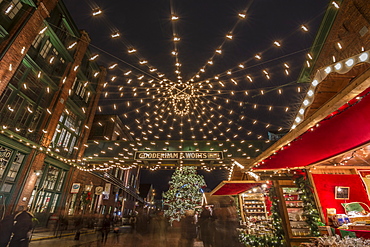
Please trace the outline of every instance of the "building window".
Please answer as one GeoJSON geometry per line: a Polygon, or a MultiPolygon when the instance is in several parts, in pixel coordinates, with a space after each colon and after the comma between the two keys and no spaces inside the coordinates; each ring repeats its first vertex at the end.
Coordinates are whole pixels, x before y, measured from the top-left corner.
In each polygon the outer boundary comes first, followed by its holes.
{"type": "Polygon", "coordinates": [[[5,198],[6,197],[8,197],[6,194],[11,192],[11,191],[13,187],[16,182],[17,177],[21,169],[23,163],[25,159],[25,154],[12,150],[3,146],[0,146],[0,194],[5,193],[5,198]]]}
{"type": "Polygon", "coordinates": [[[61,191],[63,183],[66,173],[66,171],[62,171],[57,185],[56,188],[57,191],[61,191]]]}
{"type": "Polygon", "coordinates": [[[4,121],[9,122],[14,119],[17,114],[18,110],[20,110],[20,106],[23,104],[24,100],[23,98],[18,95],[16,95],[12,102],[8,102],[7,106],[6,104],[6,110],[4,106],[4,108],[2,111],[2,116],[4,121]]]}
{"type": "Polygon", "coordinates": [[[38,213],[54,213],[58,203],[58,200],[60,197],[61,190],[65,181],[66,173],[67,171],[49,164],[44,164],[43,171],[47,171],[40,176],[39,176],[34,189],[30,198],[28,205],[33,212],[38,213]]]}
{"type": "Polygon", "coordinates": [[[50,41],[48,40],[47,40],[44,45],[40,52],[40,55],[44,58],[48,57],[47,56],[47,55],[52,47],[52,45],[50,41]]]}
{"type": "Polygon", "coordinates": [[[24,159],[25,155],[20,153],[17,153],[15,157],[15,158],[10,166],[10,168],[6,177],[6,181],[13,182],[15,181],[16,177],[17,176],[24,159]]]}
{"type": "Polygon", "coordinates": [[[22,7],[22,3],[18,0],[12,0],[8,6],[5,11],[5,15],[6,13],[10,19],[13,19],[22,7]]]}
{"type": "Polygon", "coordinates": [[[28,103],[28,104],[26,103],[24,107],[24,109],[20,110],[18,114],[19,114],[19,118],[18,116],[17,121],[18,122],[23,126],[25,125],[28,119],[30,119],[30,117],[33,112],[33,108],[34,108],[32,104],[28,103]]]}
{"type": "Polygon", "coordinates": [[[45,34],[44,33],[37,35],[37,36],[33,42],[32,41],[32,45],[35,49],[36,48],[38,47],[45,36],[45,34]]]}
{"type": "Polygon", "coordinates": [[[57,180],[60,170],[61,169],[51,166],[50,165],[45,179],[45,189],[53,190],[57,181],[57,180]]]}
{"type": "MultiPolygon", "coordinates": [[[[9,98],[13,91],[11,88],[7,87],[2,95],[0,95],[0,116],[2,116],[0,119],[6,119],[3,116],[5,114],[6,110],[6,104],[9,98]]],[[[3,122],[2,120],[1,122],[3,122]]]]}
{"type": "Polygon", "coordinates": [[[38,124],[40,120],[42,115],[42,111],[39,109],[35,111],[33,116],[32,117],[31,121],[28,125],[30,129],[34,130],[36,129],[38,124]]]}
{"type": "Polygon", "coordinates": [[[67,115],[66,113],[63,113],[61,117],[60,118],[59,123],[53,137],[51,145],[53,149],[54,148],[62,147],[65,152],[69,154],[72,154],[74,146],[80,133],[80,126],[82,122],[75,114],[71,113],[67,115]]]}
{"type": "Polygon", "coordinates": [[[0,179],[4,176],[5,171],[9,164],[11,155],[12,155],[13,151],[4,147],[0,146],[0,179]]]}
{"type": "Polygon", "coordinates": [[[51,205],[50,212],[50,213],[54,213],[55,211],[56,206],[59,196],[59,194],[55,194],[51,205]]]}

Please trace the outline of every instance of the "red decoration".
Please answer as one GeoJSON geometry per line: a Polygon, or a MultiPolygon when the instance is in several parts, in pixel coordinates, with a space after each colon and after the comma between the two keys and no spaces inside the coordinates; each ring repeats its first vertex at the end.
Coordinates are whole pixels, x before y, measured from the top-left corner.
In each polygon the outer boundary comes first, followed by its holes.
{"type": "Polygon", "coordinates": [[[212,194],[215,195],[236,195],[241,193],[250,189],[261,185],[261,183],[247,183],[239,182],[241,183],[235,182],[230,182],[226,183],[216,191],[212,194]]]}
{"type": "Polygon", "coordinates": [[[259,166],[254,169],[258,170],[277,169],[286,168],[303,167],[334,156],[350,150],[367,143],[370,142],[370,114],[368,113],[370,108],[370,96],[365,97],[361,101],[337,115],[331,118],[321,122],[319,126],[313,131],[308,131],[291,143],[291,146],[281,151],[267,159],[259,166]]]}
{"type": "Polygon", "coordinates": [[[91,193],[92,192],[88,192],[87,195],[86,200],[91,201],[92,200],[91,193]]]}
{"type": "Polygon", "coordinates": [[[265,200],[266,210],[267,211],[270,216],[271,214],[271,212],[272,202],[268,196],[265,196],[265,200]]]}
{"type": "Polygon", "coordinates": [[[341,203],[356,202],[363,202],[370,206],[370,202],[366,191],[361,179],[359,175],[347,175],[339,174],[341,175],[331,174],[312,174],[313,179],[324,215],[326,220],[326,208],[336,208],[337,214],[341,214],[345,213],[341,203]],[[350,193],[349,200],[341,200],[335,199],[335,186],[350,187],[350,193]]]}

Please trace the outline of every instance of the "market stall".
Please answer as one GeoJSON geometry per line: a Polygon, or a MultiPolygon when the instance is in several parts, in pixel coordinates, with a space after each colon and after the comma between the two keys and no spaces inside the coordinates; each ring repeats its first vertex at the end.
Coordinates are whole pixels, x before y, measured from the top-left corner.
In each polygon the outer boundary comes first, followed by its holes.
{"type": "Polygon", "coordinates": [[[238,205],[236,205],[240,214],[240,226],[245,229],[245,232],[249,234],[260,235],[267,235],[272,234],[271,210],[271,203],[266,193],[266,188],[270,186],[269,181],[261,181],[246,180],[242,181],[222,181],[210,194],[214,196],[226,195],[233,196],[237,198],[238,205]]]}

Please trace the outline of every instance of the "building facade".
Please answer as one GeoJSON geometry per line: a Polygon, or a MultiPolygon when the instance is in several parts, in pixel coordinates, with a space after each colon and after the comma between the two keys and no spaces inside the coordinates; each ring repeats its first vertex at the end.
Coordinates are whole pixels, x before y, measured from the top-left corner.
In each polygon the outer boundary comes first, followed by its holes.
{"type": "MultiPolygon", "coordinates": [[[[96,171],[91,171],[91,174],[102,177],[111,186],[109,195],[115,199],[109,203],[109,208],[114,208],[114,212],[116,216],[129,216],[134,212],[138,203],[142,203],[143,199],[139,195],[140,171],[140,167],[127,167],[115,164],[111,164],[110,169],[102,169],[100,172],[96,171]]],[[[124,126],[120,118],[116,115],[97,114],[94,118],[85,154],[84,161],[89,162],[91,153],[90,149],[94,147],[97,142],[113,143],[111,145],[120,145],[117,143],[124,142],[133,141],[133,139],[124,126]]]]}
{"type": "MultiPolygon", "coordinates": [[[[74,213],[71,189],[77,174],[77,164],[81,162],[101,93],[106,75],[106,69],[101,67],[92,59],[93,55],[88,48],[90,40],[86,32],[78,30],[63,3],[55,0],[39,1],[0,1],[0,148],[0,199],[2,216],[16,211],[19,206],[28,206],[42,222],[47,222],[49,215],[57,213],[74,213]]],[[[98,177],[94,184],[103,185],[98,177]]]]}

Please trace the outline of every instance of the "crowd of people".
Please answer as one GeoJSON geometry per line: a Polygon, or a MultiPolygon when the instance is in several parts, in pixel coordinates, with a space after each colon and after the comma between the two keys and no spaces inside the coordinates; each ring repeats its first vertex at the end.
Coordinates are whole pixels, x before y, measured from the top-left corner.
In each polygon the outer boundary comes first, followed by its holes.
{"type": "MultiPolygon", "coordinates": [[[[150,211],[146,208],[142,206],[138,206],[135,213],[130,216],[127,223],[131,226],[129,231],[124,232],[131,233],[132,243],[138,246],[149,239],[161,243],[161,246],[173,246],[173,240],[168,241],[169,235],[176,236],[179,238],[177,243],[178,247],[194,247],[195,240],[202,241],[204,247],[222,247],[227,246],[234,247],[239,247],[238,237],[236,229],[238,226],[238,218],[236,210],[232,200],[226,199],[212,206],[203,206],[200,211],[191,210],[187,210],[179,223],[172,226],[164,215],[164,211],[150,211]],[[171,245],[166,244],[171,241],[171,245]]],[[[25,207],[16,214],[6,216],[0,223],[0,247],[27,247],[29,243],[30,238],[34,224],[34,217],[25,207]]],[[[73,218],[72,228],[75,232],[75,240],[79,240],[80,232],[83,227],[93,227],[96,231],[98,237],[98,241],[105,245],[109,235],[113,233],[115,243],[119,242],[120,229],[121,221],[107,214],[99,217],[83,217],[79,215],[73,218]]],[[[68,219],[59,216],[57,229],[68,229],[68,219]]]]}
{"type": "Polygon", "coordinates": [[[238,218],[236,210],[232,200],[226,199],[218,203],[216,208],[203,206],[200,214],[196,214],[195,211],[191,210],[186,211],[185,217],[181,221],[181,237],[179,241],[179,247],[193,247],[195,239],[198,239],[202,241],[204,247],[222,247],[226,246],[235,247],[241,246],[238,240],[238,235],[237,231],[238,223],[238,218]]]}

